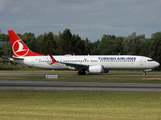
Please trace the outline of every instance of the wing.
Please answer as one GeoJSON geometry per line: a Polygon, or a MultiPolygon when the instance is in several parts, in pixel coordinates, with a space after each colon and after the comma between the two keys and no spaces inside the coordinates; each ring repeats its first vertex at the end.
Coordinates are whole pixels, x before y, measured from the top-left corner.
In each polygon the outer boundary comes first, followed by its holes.
{"type": "Polygon", "coordinates": [[[59,63],[66,64],[66,66],[74,67],[76,70],[80,70],[80,68],[87,69],[88,69],[89,65],[82,64],[70,63],[63,62],[59,62],[59,63]]]}
{"type": "Polygon", "coordinates": [[[57,62],[58,63],[65,64],[67,66],[73,67],[77,70],[79,70],[81,68],[88,69],[89,65],[81,64],[72,63],[62,62],[56,61],[54,57],[50,54],[49,55],[51,58],[52,62],[49,64],[51,65],[57,62]]]}

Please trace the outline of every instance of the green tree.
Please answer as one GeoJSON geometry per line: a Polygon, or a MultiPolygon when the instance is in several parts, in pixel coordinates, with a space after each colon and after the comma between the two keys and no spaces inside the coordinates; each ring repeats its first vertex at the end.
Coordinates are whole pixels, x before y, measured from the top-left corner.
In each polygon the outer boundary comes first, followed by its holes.
{"type": "Polygon", "coordinates": [[[151,43],[151,39],[146,38],[142,44],[143,45],[139,47],[141,48],[140,51],[139,55],[144,56],[150,57],[151,49],[150,50],[151,43]]]}
{"type": "Polygon", "coordinates": [[[93,55],[99,55],[100,53],[100,48],[99,50],[98,46],[100,43],[100,41],[98,40],[95,42],[90,44],[90,48],[91,46],[90,50],[90,54],[93,55]]]}
{"type": "MultiPolygon", "coordinates": [[[[151,36],[151,58],[152,58],[160,63],[161,63],[161,32],[155,32],[157,33],[153,33],[151,36]]],[[[157,70],[161,70],[161,69],[160,65],[157,69],[157,70]]]]}
{"type": "Polygon", "coordinates": [[[0,35],[0,41],[7,41],[8,39],[8,35],[6,35],[3,33],[1,34],[0,35]]]}
{"type": "Polygon", "coordinates": [[[85,42],[81,40],[82,39],[78,36],[80,35],[76,35],[74,34],[73,36],[69,29],[65,29],[62,33],[60,31],[59,33],[59,37],[57,37],[58,45],[59,54],[63,55],[66,54],[74,54],[72,53],[78,54],[82,54],[86,53],[86,51],[85,42]]]}
{"type": "Polygon", "coordinates": [[[54,34],[51,32],[47,33],[49,34],[45,33],[44,32],[44,36],[43,39],[41,43],[42,50],[42,54],[50,54],[48,53],[52,54],[56,54],[56,51],[55,53],[57,46],[56,42],[54,38],[54,34]]]}
{"type": "Polygon", "coordinates": [[[71,52],[75,52],[74,53],[79,55],[86,54],[86,49],[85,42],[82,40],[81,39],[79,36],[80,35],[75,35],[75,34],[72,36],[72,40],[73,38],[71,45],[72,43],[71,52]]]}
{"type": "Polygon", "coordinates": [[[36,39],[36,43],[37,43],[35,47],[36,51],[33,51],[41,54],[43,54],[43,47],[41,46],[43,41],[44,35],[43,34],[39,35],[36,39]]]}
{"type": "Polygon", "coordinates": [[[130,47],[130,54],[133,55],[140,55],[140,52],[143,47],[143,44],[145,40],[145,35],[138,35],[140,36],[136,36],[136,37],[133,42],[133,43],[130,47]]]}
{"type": "Polygon", "coordinates": [[[0,45],[0,58],[3,54],[4,56],[4,49],[2,45],[0,45]]]}
{"type": "Polygon", "coordinates": [[[145,40],[145,35],[141,35],[137,36],[135,31],[134,33],[131,34],[133,35],[129,35],[129,36],[124,38],[123,42],[125,54],[135,55],[139,55],[142,48],[142,46],[145,40]]]}
{"type": "Polygon", "coordinates": [[[23,34],[23,40],[29,48],[31,50],[35,52],[37,52],[35,48],[37,47],[35,47],[37,44],[36,38],[34,34],[34,33],[29,32],[28,34],[27,32],[23,34]]]}
{"type": "Polygon", "coordinates": [[[60,31],[59,34],[60,38],[59,45],[59,51],[60,49],[59,54],[63,54],[61,55],[66,54],[70,54],[74,51],[71,51],[71,47],[73,47],[72,44],[73,46],[72,41],[72,35],[69,29],[65,29],[62,33],[60,31]]]}
{"type": "Polygon", "coordinates": [[[4,55],[5,56],[12,56],[13,52],[12,54],[12,48],[10,43],[9,36],[4,34],[0,34],[1,40],[6,43],[3,45],[1,45],[0,50],[0,56],[4,55]]]}
{"type": "Polygon", "coordinates": [[[10,58],[13,54],[12,49],[10,42],[7,41],[3,46],[4,54],[4,56],[10,56],[10,58]]]}
{"type": "Polygon", "coordinates": [[[115,46],[115,36],[114,35],[110,36],[112,35],[108,35],[104,34],[99,44],[98,43],[98,48],[99,54],[104,55],[112,55],[116,54],[114,46],[115,46]]]}
{"type": "Polygon", "coordinates": [[[124,53],[123,44],[122,44],[124,37],[118,36],[120,37],[116,37],[115,40],[114,45],[114,49],[115,53],[114,51],[115,54],[123,55],[124,53]]]}

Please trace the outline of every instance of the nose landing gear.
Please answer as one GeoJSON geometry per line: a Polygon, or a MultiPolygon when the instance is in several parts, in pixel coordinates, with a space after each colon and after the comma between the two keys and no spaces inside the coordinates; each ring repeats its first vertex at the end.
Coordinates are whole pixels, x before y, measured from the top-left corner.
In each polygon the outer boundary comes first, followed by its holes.
{"type": "Polygon", "coordinates": [[[143,75],[146,75],[146,72],[144,71],[143,75]]]}
{"type": "Polygon", "coordinates": [[[143,75],[146,75],[146,72],[148,72],[152,70],[153,69],[147,69],[142,71],[144,72],[143,75]]]}

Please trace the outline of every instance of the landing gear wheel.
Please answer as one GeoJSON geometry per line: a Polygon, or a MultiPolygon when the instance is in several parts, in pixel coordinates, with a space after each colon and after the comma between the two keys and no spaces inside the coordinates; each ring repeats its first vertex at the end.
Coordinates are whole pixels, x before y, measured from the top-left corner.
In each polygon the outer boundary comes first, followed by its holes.
{"type": "Polygon", "coordinates": [[[81,71],[78,71],[78,75],[81,75],[81,71]]]}
{"type": "Polygon", "coordinates": [[[84,71],[81,72],[83,73],[81,74],[86,75],[86,72],[84,71]]]}
{"type": "Polygon", "coordinates": [[[146,75],[146,72],[144,72],[143,75],[146,75]]]}
{"type": "Polygon", "coordinates": [[[83,71],[78,71],[78,75],[86,75],[86,73],[83,69],[83,71]]]}

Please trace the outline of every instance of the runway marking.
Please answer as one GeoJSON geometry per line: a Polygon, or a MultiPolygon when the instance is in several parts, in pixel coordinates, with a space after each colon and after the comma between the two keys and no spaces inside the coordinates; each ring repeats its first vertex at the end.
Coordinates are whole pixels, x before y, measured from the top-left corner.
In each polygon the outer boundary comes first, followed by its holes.
{"type": "Polygon", "coordinates": [[[161,78],[142,78],[142,80],[161,80],[161,78]]]}

